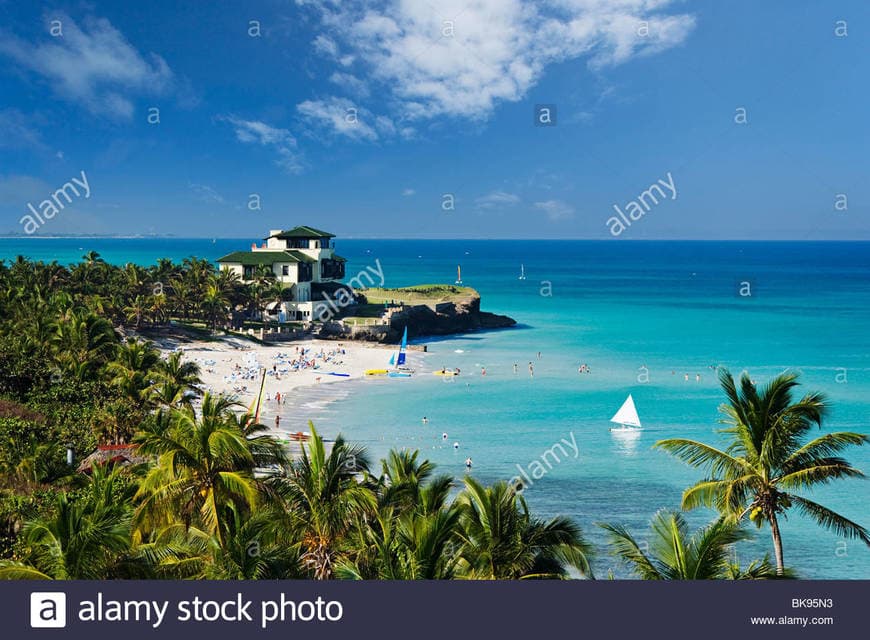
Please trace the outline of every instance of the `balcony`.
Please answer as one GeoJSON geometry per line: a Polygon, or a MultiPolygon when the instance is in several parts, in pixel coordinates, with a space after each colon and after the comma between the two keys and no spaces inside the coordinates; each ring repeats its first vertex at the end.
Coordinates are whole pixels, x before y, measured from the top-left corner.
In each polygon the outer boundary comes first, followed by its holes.
{"type": "Polygon", "coordinates": [[[343,279],[345,276],[345,263],[340,261],[326,259],[321,261],[321,272],[320,277],[323,279],[343,279]]]}

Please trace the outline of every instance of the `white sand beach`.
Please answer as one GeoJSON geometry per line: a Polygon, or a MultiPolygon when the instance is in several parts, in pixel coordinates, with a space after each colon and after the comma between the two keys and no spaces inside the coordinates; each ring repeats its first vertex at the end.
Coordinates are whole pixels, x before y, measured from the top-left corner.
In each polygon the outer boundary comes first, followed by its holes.
{"type": "MultiPolygon", "coordinates": [[[[271,345],[261,345],[233,337],[208,341],[188,340],[182,341],[172,338],[153,340],[154,344],[165,354],[181,349],[185,359],[199,364],[203,390],[211,393],[235,396],[245,410],[255,403],[264,368],[266,373],[260,419],[272,431],[284,436],[298,431],[300,425],[293,425],[287,418],[286,407],[313,385],[333,385],[365,378],[365,370],[389,368],[388,362],[397,349],[397,345],[381,345],[353,342],[340,342],[315,339],[271,345]]],[[[408,363],[413,366],[422,366],[424,354],[419,351],[408,352],[408,363]]]]}

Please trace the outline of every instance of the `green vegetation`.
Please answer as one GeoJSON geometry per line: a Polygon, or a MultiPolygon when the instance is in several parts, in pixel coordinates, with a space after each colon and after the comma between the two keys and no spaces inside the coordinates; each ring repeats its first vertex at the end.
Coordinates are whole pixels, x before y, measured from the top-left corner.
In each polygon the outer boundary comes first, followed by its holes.
{"type": "Polygon", "coordinates": [[[394,301],[407,305],[429,304],[437,302],[454,302],[479,295],[474,288],[442,284],[424,284],[411,287],[395,288],[368,288],[359,291],[369,304],[380,304],[389,303],[394,301]]]}
{"type": "MultiPolygon", "coordinates": [[[[576,523],[561,516],[545,521],[531,514],[523,497],[504,482],[485,486],[469,476],[460,483],[411,451],[393,451],[375,466],[363,450],[338,437],[329,447],[313,428],[299,459],[288,459],[283,446],[230,398],[202,394],[198,368],[177,353],[164,357],[145,339],[122,336],[132,328],[164,324],[172,317],[205,333],[224,322],[230,306],[257,308],[271,295],[267,277],[260,286],[243,286],[194,258],[179,266],[165,260],[151,269],[110,267],[92,254],[71,268],[17,260],[10,267],[0,262],[0,578],[67,579],[156,578],[259,579],[559,579],[575,576],[591,577],[593,549],[576,523]],[[127,467],[96,456],[79,471],[65,462],[68,446],[81,458],[99,445],[128,446],[135,453],[127,467]]],[[[864,528],[799,493],[815,484],[862,475],[838,455],[849,446],[866,444],[866,435],[829,432],[805,443],[811,427],[821,424],[828,404],[818,393],[793,401],[796,376],[784,374],[759,391],[746,375],[738,388],[727,372],[722,374],[729,445],[723,450],[689,440],[666,440],[658,445],[707,473],[707,477],[684,493],[683,509],[708,504],[721,512],[715,521],[692,535],[681,513],[660,513],[655,517],[648,550],[620,525],[606,524],[609,551],[643,579],[757,579],[792,575],[783,562],[779,520],[791,507],[839,534],[870,541],[864,528]],[[776,571],[766,557],[741,567],[729,561],[731,551],[751,535],[743,522],[747,517],[759,527],[769,525],[774,542],[776,571]]],[[[431,300],[472,290],[429,285],[406,290],[431,300]]]]}
{"type": "Polygon", "coordinates": [[[759,391],[747,373],[742,374],[739,390],[730,372],[722,370],[719,379],[729,402],[720,408],[729,427],[722,431],[731,438],[725,450],[691,440],[673,438],[656,444],[692,466],[708,469],[708,476],[684,492],[681,508],[690,509],[700,506],[714,506],[726,517],[738,523],[747,516],[760,528],[765,522],[770,526],[778,572],[783,573],[785,568],[779,520],[792,507],[824,527],[846,537],[860,539],[870,546],[870,536],[865,528],[796,492],[843,478],[865,477],[837,454],[850,446],[866,444],[870,439],[866,435],[849,432],[828,433],[805,443],[806,438],[814,425],[820,427],[829,406],[821,393],[810,393],[795,402],[791,393],[798,384],[796,374],[786,373],[776,377],[759,391]]]}
{"type": "Polygon", "coordinates": [[[630,567],[637,577],[647,580],[754,579],[776,578],[776,573],[767,558],[753,562],[744,570],[730,560],[730,552],[735,544],[750,537],[749,533],[737,524],[722,517],[694,534],[690,534],[684,516],[680,513],[661,511],[653,517],[647,551],[624,527],[608,524],[600,525],[608,532],[614,554],[630,567]]]}

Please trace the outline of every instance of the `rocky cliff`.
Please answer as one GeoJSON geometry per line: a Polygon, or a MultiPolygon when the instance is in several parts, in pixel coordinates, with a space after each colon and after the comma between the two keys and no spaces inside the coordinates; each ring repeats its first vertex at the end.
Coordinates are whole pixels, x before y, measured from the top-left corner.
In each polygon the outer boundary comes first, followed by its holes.
{"type": "Polygon", "coordinates": [[[403,330],[407,326],[411,337],[435,336],[466,333],[481,330],[508,328],[516,325],[516,321],[508,316],[480,311],[480,297],[475,293],[452,301],[436,302],[405,306],[391,313],[389,326],[351,327],[339,322],[331,322],[322,326],[319,336],[324,338],[349,339],[393,343],[400,341],[403,330]]]}

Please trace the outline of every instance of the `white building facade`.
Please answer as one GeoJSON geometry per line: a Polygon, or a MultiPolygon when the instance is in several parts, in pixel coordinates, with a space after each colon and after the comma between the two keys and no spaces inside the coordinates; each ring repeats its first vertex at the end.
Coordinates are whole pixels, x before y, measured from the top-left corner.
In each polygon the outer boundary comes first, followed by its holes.
{"type": "Polygon", "coordinates": [[[289,230],[270,230],[269,235],[261,244],[252,244],[250,251],[239,251],[224,256],[217,261],[221,269],[228,269],[238,274],[242,282],[249,283],[270,272],[285,289],[284,300],[274,312],[284,312],[286,319],[308,321],[320,318],[324,308],[335,308],[327,304],[330,293],[334,293],[340,282],[345,276],[345,259],[334,253],[334,235],[308,226],[300,226],[289,230]]]}

